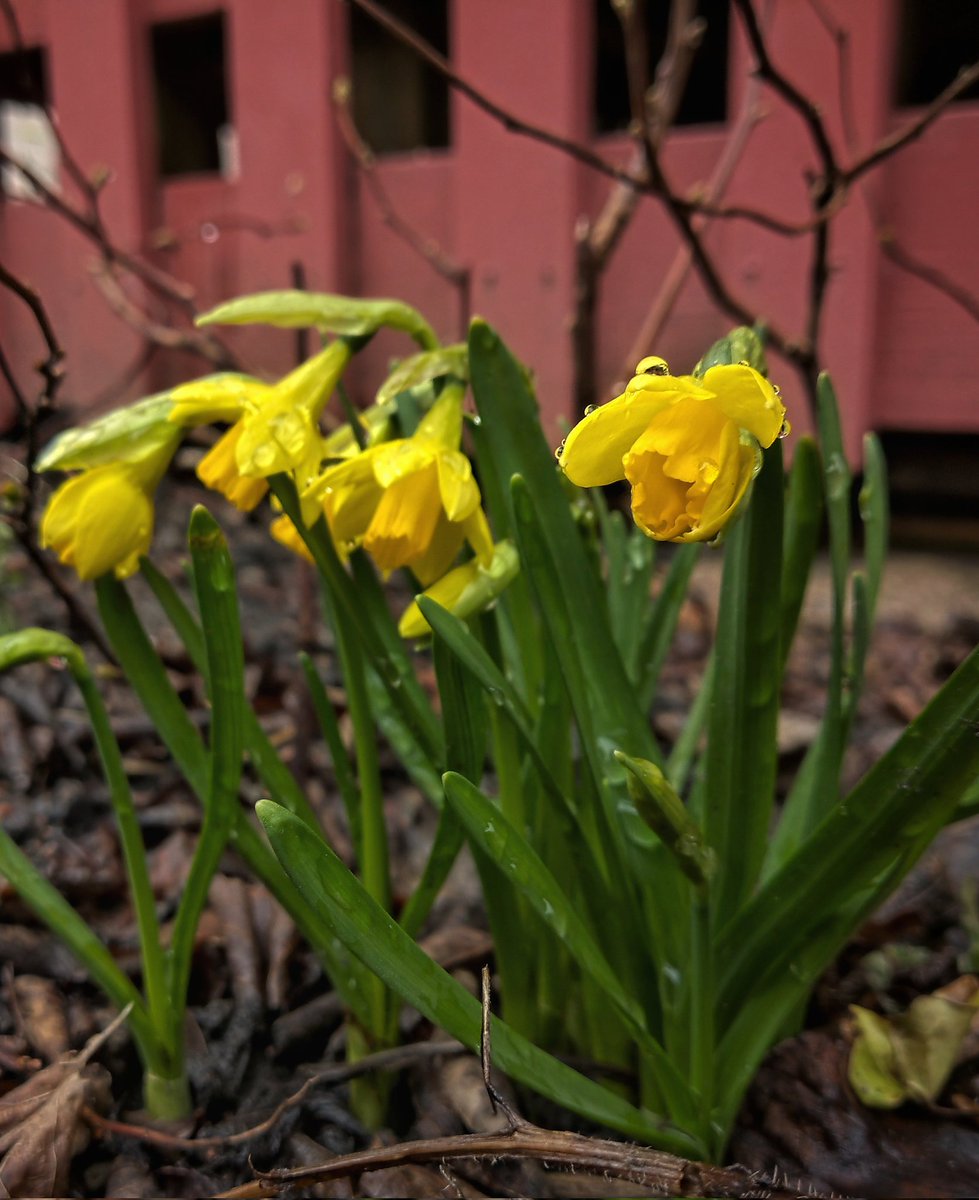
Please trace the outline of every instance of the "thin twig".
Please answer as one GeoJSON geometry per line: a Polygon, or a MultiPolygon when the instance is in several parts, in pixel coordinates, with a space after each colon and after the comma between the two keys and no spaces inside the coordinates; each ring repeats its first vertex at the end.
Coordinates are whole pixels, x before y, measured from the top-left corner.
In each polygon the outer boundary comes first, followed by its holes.
{"type": "Polygon", "coordinates": [[[409,27],[374,0],[349,0],[437,71],[455,88],[501,123],[508,131],[532,138],[557,149],[605,175],[641,188],[644,180],[635,178],[630,171],[606,160],[586,145],[520,118],[487,96],[456,71],[448,60],[409,27]]]}
{"type": "Polygon", "coordinates": [[[374,1071],[392,1071],[411,1066],[423,1059],[458,1056],[469,1051],[456,1041],[417,1043],[376,1052],[354,1062],[334,1064],[309,1077],[296,1091],[279,1103],[270,1115],[257,1125],[229,1134],[200,1137],[185,1137],[169,1134],[162,1130],[109,1119],[87,1108],[82,1109],[82,1116],[96,1132],[141,1141],[163,1149],[181,1153],[223,1150],[253,1141],[272,1131],[286,1114],[302,1104],[313,1090],[326,1084],[335,1085],[374,1071]]]}
{"type": "Polygon", "coordinates": [[[458,291],[460,337],[465,335],[469,322],[471,273],[469,268],[450,257],[434,237],[421,233],[398,212],[376,170],[376,160],[373,150],[364,140],[354,121],[351,102],[352,94],[350,79],[341,76],[334,81],[332,95],[339,129],[350,153],[356,162],[385,224],[433,268],[437,273],[458,291]]]}
{"type": "Polygon", "coordinates": [[[841,172],[841,179],[848,185],[914,140],[920,137],[942,114],[955,99],[979,81],[979,61],[960,71],[954,80],[927,106],[914,118],[879,141],[873,149],[841,172]]]}
{"type": "Polygon", "coordinates": [[[560,1166],[657,1190],[661,1195],[685,1197],[731,1197],[740,1200],[799,1200],[829,1200],[828,1196],[805,1184],[769,1177],[740,1166],[719,1167],[693,1162],[648,1148],[562,1131],[545,1130],[521,1119],[518,1127],[497,1133],[441,1137],[359,1151],[310,1167],[260,1173],[255,1181],[218,1194],[215,1200],[263,1200],[297,1184],[304,1188],[317,1183],[411,1163],[440,1163],[463,1159],[485,1158],[493,1162],[504,1159],[537,1161],[551,1167],[560,1166]]]}
{"type": "Polygon", "coordinates": [[[391,1166],[431,1162],[442,1165],[459,1158],[530,1159],[552,1166],[557,1164],[661,1190],[663,1195],[753,1198],[784,1200],[804,1194],[816,1198],[818,1193],[737,1166],[725,1168],[692,1162],[660,1151],[562,1131],[544,1130],[521,1117],[493,1085],[491,1077],[491,992],[489,967],[481,968],[481,1016],[480,1055],[483,1083],[494,1109],[504,1115],[509,1126],[499,1133],[466,1135],[421,1140],[389,1147],[374,1148],[338,1157],[323,1165],[258,1173],[255,1181],[219,1194],[217,1200],[254,1200],[277,1195],[282,1188],[354,1176],[391,1166]]]}
{"type": "MultiPolygon", "coordinates": [[[[628,352],[621,373],[623,379],[629,379],[637,362],[651,351],[670,315],[692,265],[689,246],[680,246],[656,296],[628,352]]],[[[763,116],[759,101],[760,82],[752,79],[747,89],[742,108],[730,132],[723,151],[705,190],[705,196],[712,201],[722,195],[731,178],[754,128],[763,116]]],[[[702,228],[707,224],[706,210],[698,220],[702,228]]]]}
{"type": "Polygon", "coordinates": [[[807,127],[822,164],[823,179],[833,188],[841,175],[834,148],[830,140],[818,106],[806,96],[785,76],[774,65],[769,54],[766,41],[751,0],[734,0],[735,6],[742,20],[749,43],[756,60],[756,73],[800,115],[807,127]]]}

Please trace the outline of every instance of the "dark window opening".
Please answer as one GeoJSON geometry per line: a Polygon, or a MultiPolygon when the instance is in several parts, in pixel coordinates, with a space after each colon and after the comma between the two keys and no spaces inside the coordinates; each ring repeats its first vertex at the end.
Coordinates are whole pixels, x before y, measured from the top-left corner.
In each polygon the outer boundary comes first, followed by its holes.
{"type": "MultiPolygon", "coordinates": [[[[923,105],[932,101],[955,77],[961,68],[969,65],[979,59],[979,4],[974,0],[901,0],[895,100],[900,105],[923,105]]],[[[979,98],[979,84],[975,84],[957,98],[962,100],[979,98]]]]}
{"type": "MultiPolygon", "coordinates": [[[[351,60],[354,117],[360,133],[370,147],[377,152],[402,152],[422,148],[446,148],[450,143],[448,86],[444,78],[358,8],[352,7],[350,14],[351,60]]],[[[385,8],[411,28],[443,55],[447,55],[449,40],[447,0],[385,0],[385,8]]]]}
{"type": "Polygon", "coordinates": [[[46,107],[48,100],[47,66],[45,51],[37,47],[0,54],[0,100],[46,107]]]}
{"type": "MultiPolygon", "coordinates": [[[[724,122],[727,117],[729,12],[729,0],[697,0],[697,14],[707,22],[704,36],[692,63],[686,88],[675,119],[675,125],[692,125],[724,122]]],[[[631,120],[626,74],[624,44],[622,26],[609,0],[594,0],[596,41],[595,70],[595,128],[599,134],[625,129],[631,120]]],[[[650,83],[666,45],[670,5],[654,1],[646,4],[647,56],[650,83]]]]}
{"type": "Polygon", "coordinates": [[[152,63],[155,93],[159,175],[166,177],[217,172],[222,169],[221,144],[229,126],[225,62],[225,26],[223,13],[216,13],[193,19],[156,25],[151,30],[152,63]]]}

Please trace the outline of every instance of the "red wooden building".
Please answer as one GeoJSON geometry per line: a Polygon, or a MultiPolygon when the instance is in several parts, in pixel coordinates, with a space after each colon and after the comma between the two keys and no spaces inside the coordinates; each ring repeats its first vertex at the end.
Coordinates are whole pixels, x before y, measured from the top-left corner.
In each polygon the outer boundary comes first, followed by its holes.
{"type": "MultiPolygon", "coordinates": [[[[574,229],[578,216],[598,212],[611,181],[559,152],[506,131],[338,0],[14,0],[27,47],[75,156],[86,170],[111,169],[102,210],[118,244],[147,254],[194,287],[202,307],[242,292],[290,285],[290,263],[302,262],[310,289],[400,296],[418,305],[446,338],[461,332],[457,291],[386,225],[338,131],[331,100],[331,81],[353,71],[358,122],[378,150],[376,173],[403,216],[471,272],[471,310],[491,319],[534,370],[548,421],[572,415],[569,324],[575,276],[574,229]]],[[[970,290],[979,282],[979,101],[967,98],[956,103],[926,135],[884,164],[835,224],[825,350],[842,394],[851,446],[863,428],[979,434],[979,330],[963,308],[883,257],[869,211],[916,256],[970,290]]],[[[610,40],[607,0],[401,0],[391,5],[448,52],[456,69],[512,111],[624,161],[621,48],[610,40]]],[[[852,131],[858,148],[869,147],[940,90],[964,63],[979,57],[979,11],[971,0],[773,0],[770,51],[782,70],[819,101],[842,147],[838,57],[823,19],[839,21],[849,33],[852,131]]],[[[112,312],[89,277],[93,250],[73,229],[35,204],[9,195],[0,199],[0,261],[38,286],[69,353],[66,399],[81,407],[101,404],[122,383],[130,396],[206,366],[161,356],[140,370],[141,339],[112,312]]],[[[711,176],[750,75],[750,54],[727,0],[701,1],[709,26],[704,58],[664,158],[675,182],[692,185],[711,176]]],[[[600,298],[598,386],[602,398],[629,367],[624,358],[679,244],[659,206],[646,198],[614,255],[600,298]]],[[[742,221],[715,221],[707,238],[734,291],[789,330],[799,330],[805,297],[807,248],[742,221]]],[[[813,153],[797,116],[765,92],[766,116],[754,130],[725,198],[799,220],[807,215],[805,172],[813,153]]],[[[686,369],[727,324],[695,280],[686,285],[655,349],[686,369]]],[[[0,330],[23,372],[40,352],[35,332],[17,304],[0,291],[0,330]]],[[[0,23],[0,106],[17,115],[21,94],[10,32],[0,23]]],[[[290,363],[294,341],[282,333],[261,333],[250,341],[249,359],[274,369],[290,363]]],[[[375,369],[404,346],[392,337],[371,348],[375,369]]],[[[360,370],[360,388],[369,389],[370,359],[360,370]]],[[[794,380],[785,369],[783,388],[791,405],[794,380]]]]}

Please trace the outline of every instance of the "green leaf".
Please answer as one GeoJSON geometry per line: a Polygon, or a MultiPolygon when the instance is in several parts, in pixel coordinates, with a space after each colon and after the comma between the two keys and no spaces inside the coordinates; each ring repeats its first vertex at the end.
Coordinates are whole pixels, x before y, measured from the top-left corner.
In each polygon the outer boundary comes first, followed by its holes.
{"type": "MultiPolygon", "coordinates": [[[[243,734],[245,749],[271,797],[302,817],[312,827],[322,833],[320,824],[304,792],[271,743],[251,705],[245,702],[243,734]]],[[[149,560],[145,558],[140,561],[141,573],[184,646],[195,668],[207,682],[208,664],[204,635],[193,614],[185,604],[173,586],[149,560]]]]}
{"type": "Polygon", "coordinates": [[[450,772],[444,778],[446,798],[463,824],[470,841],[488,857],[508,882],[523,895],[537,914],[562,942],[580,968],[602,989],[644,1052],[649,1055],[658,1080],[671,1101],[671,1116],[681,1121],[692,1121],[694,1115],[689,1091],[660,1045],[648,1030],[641,1005],[626,993],[620,981],[571,902],[544,863],[498,807],[461,775],[450,772]]]}
{"type": "Polygon", "coordinates": [[[195,323],[199,326],[215,324],[235,325],[248,324],[265,324],[287,328],[315,327],[321,331],[349,337],[368,336],[385,326],[407,333],[427,351],[438,348],[438,339],[421,314],[405,303],[392,299],[360,299],[339,295],[293,290],[276,290],[240,297],[219,305],[198,317],[195,323]]]}
{"type": "Polygon", "coordinates": [[[195,588],[202,625],[207,632],[205,642],[211,714],[208,779],[202,828],[177,910],[171,941],[171,1001],[175,1026],[181,1028],[197,927],[213,877],[237,820],[243,744],[244,662],[234,569],[224,535],[206,509],[198,504],[191,514],[189,538],[195,588]]]}
{"type": "Polygon", "coordinates": [[[792,467],[789,477],[785,511],[781,605],[781,642],[783,665],[787,658],[794,638],[822,528],[823,504],[822,474],[819,451],[812,439],[805,436],[796,443],[792,467]]]}
{"type": "Polygon", "coordinates": [[[728,916],[735,912],[751,891],[764,859],[773,804],[777,753],[776,733],[781,675],[780,626],[780,592],[784,488],[780,441],[767,451],[747,509],[728,539],[720,600],[705,768],[704,836],[719,858],[712,888],[714,912],[728,916]]]}
{"type": "MultiPolygon", "coordinates": [[[[374,903],[338,858],[289,812],[269,801],[260,801],[257,810],[275,852],[317,916],[382,980],[425,1016],[475,1052],[480,1045],[481,1009],[479,1002],[420,949],[384,910],[374,903]]],[[[496,1017],[491,1018],[492,1056],[494,1063],[510,1077],[583,1116],[670,1152],[696,1156],[700,1148],[694,1138],[652,1114],[638,1108],[533,1046],[496,1017]]]]}
{"type": "MultiPolygon", "coordinates": [[[[832,926],[834,935],[825,945],[831,956],[853,928],[853,915],[845,911],[859,900],[859,912],[866,911],[892,888],[942,827],[973,783],[979,766],[979,741],[974,734],[979,716],[979,649],[966,660],[890,750],[767,881],[732,922],[720,933],[718,960],[725,965],[720,1000],[722,1019],[728,1023],[754,991],[764,994],[772,979],[790,968],[820,931],[832,926]]],[[[811,981],[791,970],[798,983],[797,999],[804,995],[811,981]]]]}
{"type": "Polygon", "coordinates": [[[653,700],[663,664],[672,645],[681,609],[686,596],[691,576],[702,549],[702,544],[693,543],[676,548],[663,585],[656,599],[650,606],[649,616],[639,657],[638,692],[638,706],[647,713],[653,700]]]}
{"type": "Polygon", "coordinates": [[[65,430],[54,438],[39,454],[34,465],[36,471],[85,469],[116,462],[135,462],[161,451],[165,446],[175,446],[181,437],[181,429],[167,419],[171,410],[170,390],[166,390],[110,412],[82,426],[65,430]]]}
{"type": "MultiPolygon", "coordinates": [[[[200,736],[189,717],[139,619],[125,586],[110,573],[95,581],[100,613],[113,649],[129,683],[157,731],[190,786],[202,804],[206,801],[208,785],[208,755],[200,736]]],[[[338,954],[332,940],[319,936],[319,930],[309,922],[297,891],[248,820],[246,814],[240,809],[234,832],[235,843],[250,868],[291,916],[304,936],[317,953],[346,1004],[363,1017],[365,1004],[362,967],[354,960],[347,965],[338,954]]]]}
{"type": "Polygon", "coordinates": [[[864,529],[864,553],[868,584],[868,607],[872,618],[875,610],[887,554],[889,517],[887,472],[886,463],[879,438],[873,433],[866,435],[864,441],[864,478],[859,497],[859,506],[864,529]]]}

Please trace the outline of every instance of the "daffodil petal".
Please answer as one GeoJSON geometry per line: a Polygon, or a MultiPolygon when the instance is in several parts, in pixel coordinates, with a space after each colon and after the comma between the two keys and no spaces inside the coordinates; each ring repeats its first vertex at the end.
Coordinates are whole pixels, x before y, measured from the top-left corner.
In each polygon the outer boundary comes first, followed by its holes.
{"type": "Polygon", "coordinates": [[[380,486],[386,488],[434,463],[439,451],[438,446],[416,436],[380,445],[376,449],[372,460],[375,478],[380,486]]]}
{"type": "Polygon", "coordinates": [[[583,487],[602,486],[624,478],[623,457],[657,414],[685,395],[698,395],[704,390],[670,376],[649,375],[637,377],[641,384],[593,410],[574,427],[565,441],[560,459],[562,469],[575,484],[583,487]]]}
{"type": "Polygon", "coordinates": [[[483,508],[479,506],[474,511],[463,523],[463,529],[465,537],[477,558],[484,567],[488,567],[497,549],[494,545],[490,528],[483,508]]]}
{"type": "Polygon", "coordinates": [[[310,552],[294,523],[287,515],[283,514],[271,522],[269,531],[273,538],[311,563],[314,561],[310,552]]]}
{"type": "Polygon", "coordinates": [[[274,389],[269,385],[247,376],[230,373],[191,382],[177,387],[170,394],[172,407],[168,420],[183,425],[201,425],[216,422],[234,422],[249,409],[256,409],[269,398],[274,389]]]}
{"type": "Polygon", "coordinates": [[[436,459],[439,489],[442,505],[449,520],[453,522],[463,521],[478,508],[480,501],[479,489],[473,477],[471,464],[466,456],[458,451],[442,451],[436,459]]]}
{"type": "Polygon", "coordinates": [[[711,540],[732,520],[761,464],[761,450],[753,439],[742,439],[736,450],[725,459],[725,468],[708,495],[698,527],[679,540],[690,541],[700,541],[711,540]]]}
{"type": "Polygon", "coordinates": [[[236,451],[242,431],[242,422],[238,421],[226,431],[198,464],[197,471],[198,478],[209,488],[220,493],[241,511],[252,511],[263,498],[269,487],[264,479],[247,478],[242,476],[237,468],[236,451]]]}
{"type": "Polygon", "coordinates": [[[427,587],[446,574],[461,549],[465,537],[463,524],[449,521],[441,511],[426,549],[419,555],[405,560],[402,565],[409,566],[423,586],[427,587]]]}
{"type": "MultiPolygon", "coordinates": [[[[475,582],[478,576],[478,564],[473,560],[445,574],[435,583],[424,591],[424,595],[438,603],[443,608],[452,611],[465,590],[475,582]]],[[[399,621],[398,630],[403,638],[420,638],[430,633],[431,629],[415,600],[407,608],[399,621]]]]}
{"type": "Polygon", "coordinates": [[[382,570],[389,571],[414,562],[422,557],[430,546],[442,510],[438,491],[436,466],[433,461],[428,467],[399,479],[385,488],[364,538],[364,545],[382,570]]]}
{"type": "Polygon", "coordinates": [[[439,448],[456,450],[460,445],[462,430],[462,408],[465,390],[461,385],[452,384],[445,387],[426,414],[422,418],[414,435],[420,440],[433,441],[439,448]]]}
{"type": "Polygon", "coordinates": [[[714,394],[714,403],[738,428],[748,430],[765,449],[778,437],[785,417],[785,409],[773,385],[752,367],[737,364],[710,367],[703,377],[703,386],[714,394]]]}

